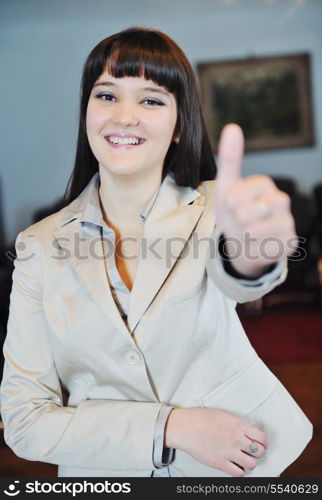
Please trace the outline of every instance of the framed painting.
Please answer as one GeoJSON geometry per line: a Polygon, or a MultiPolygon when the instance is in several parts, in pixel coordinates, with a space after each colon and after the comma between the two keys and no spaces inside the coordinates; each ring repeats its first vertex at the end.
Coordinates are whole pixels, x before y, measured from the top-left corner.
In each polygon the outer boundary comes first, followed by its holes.
{"type": "Polygon", "coordinates": [[[245,151],[254,151],[281,148],[312,146],[314,142],[311,89],[310,55],[306,53],[301,54],[209,62],[202,62],[197,65],[197,72],[199,77],[206,123],[212,145],[215,151],[221,129],[226,124],[230,122],[238,123],[243,129],[245,136],[245,151]]]}

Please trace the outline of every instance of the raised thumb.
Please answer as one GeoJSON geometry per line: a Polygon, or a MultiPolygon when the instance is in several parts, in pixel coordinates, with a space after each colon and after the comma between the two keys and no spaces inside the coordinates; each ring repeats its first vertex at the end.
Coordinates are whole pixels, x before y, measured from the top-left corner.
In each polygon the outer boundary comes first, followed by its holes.
{"type": "Polygon", "coordinates": [[[241,178],[241,168],[244,150],[244,138],[242,130],[238,125],[233,123],[225,126],[221,133],[218,149],[218,163],[217,186],[217,190],[222,193],[232,186],[235,182],[241,178]]]}

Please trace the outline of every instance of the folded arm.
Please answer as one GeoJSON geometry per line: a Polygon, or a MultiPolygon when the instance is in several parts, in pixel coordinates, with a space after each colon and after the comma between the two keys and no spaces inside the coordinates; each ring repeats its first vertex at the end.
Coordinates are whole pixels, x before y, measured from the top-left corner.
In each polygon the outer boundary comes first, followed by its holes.
{"type": "Polygon", "coordinates": [[[50,331],[43,311],[41,279],[37,265],[37,257],[31,252],[32,258],[27,259],[19,249],[28,247],[21,235],[17,240],[17,258],[15,262],[7,336],[4,347],[5,363],[4,373],[1,389],[1,414],[4,424],[5,440],[17,455],[29,460],[37,460],[62,465],[98,468],[150,470],[154,468],[153,457],[153,447],[156,422],[162,405],[154,402],[119,401],[105,400],[83,400],[77,407],[63,406],[63,400],[61,386],[50,344],[50,331]]]}

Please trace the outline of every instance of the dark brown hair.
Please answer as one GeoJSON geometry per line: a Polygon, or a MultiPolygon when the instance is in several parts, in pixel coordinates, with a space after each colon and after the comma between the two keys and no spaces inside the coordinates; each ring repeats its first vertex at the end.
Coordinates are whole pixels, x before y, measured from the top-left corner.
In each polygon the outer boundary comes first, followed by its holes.
{"type": "Polygon", "coordinates": [[[176,132],[180,137],[179,144],[171,143],[164,162],[162,179],[169,172],[173,173],[177,185],[196,187],[204,180],[214,179],[216,172],[216,166],[204,122],[195,75],[189,62],[182,50],[172,39],[162,32],[146,28],[135,27],[124,30],[105,39],[95,46],[87,58],[84,66],[81,84],[81,94],[79,126],[77,148],[74,168],[65,193],[65,204],[77,197],[98,170],[98,163],[89,145],[86,132],[86,111],[89,98],[93,85],[106,68],[114,78],[142,76],[146,79],[164,87],[176,97],[178,113],[176,132]]]}

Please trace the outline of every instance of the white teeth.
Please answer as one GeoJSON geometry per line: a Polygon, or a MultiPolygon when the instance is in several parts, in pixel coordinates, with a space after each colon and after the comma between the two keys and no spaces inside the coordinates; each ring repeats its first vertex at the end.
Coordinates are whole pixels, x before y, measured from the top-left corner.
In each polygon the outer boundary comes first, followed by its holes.
{"type": "Polygon", "coordinates": [[[135,144],[139,144],[139,139],[134,137],[126,138],[117,137],[113,136],[109,136],[109,141],[113,143],[114,144],[130,144],[134,145],[135,144]]]}

